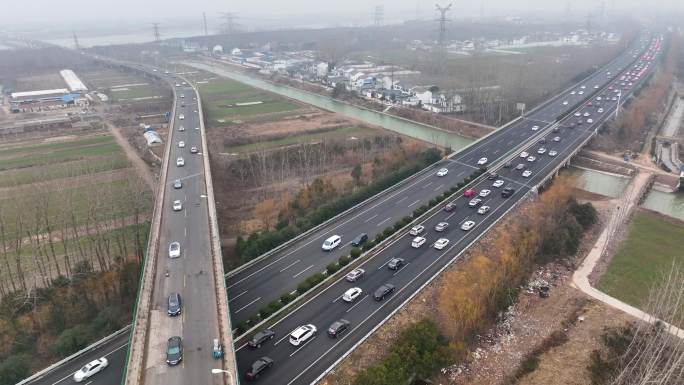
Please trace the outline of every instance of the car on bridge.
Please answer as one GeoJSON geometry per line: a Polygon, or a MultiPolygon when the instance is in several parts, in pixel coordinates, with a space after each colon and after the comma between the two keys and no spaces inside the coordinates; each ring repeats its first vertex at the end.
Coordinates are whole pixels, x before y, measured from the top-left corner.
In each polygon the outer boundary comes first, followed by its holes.
{"type": "Polygon", "coordinates": [[[450,242],[448,239],[444,238],[441,238],[437,240],[433,246],[435,249],[440,250],[444,249],[449,243],[450,242]]]}
{"type": "Polygon", "coordinates": [[[501,196],[504,198],[507,198],[511,196],[512,196],[515,191],[514,187],[508,186],[502,190],[501,196]]]}
{"type": "Polygon", "coordinates": [[[368,240],[368,234],[366,233],[361,233],[351,241],[351,245],[355,247],[361,246],[364,243],[368,240]]]}
{"type": "Polygon", "coordinates": [[[477,194],[477,190],[471,188],[464,191],[463,196],[467,198],[472,197],[473,197],[477,194]]]}
{"type": "Polygon", "coordinates": [[[173,185],[174,189],[178,189],[182,188],[182,183],[181,179],[176,179],[173,185]]]}
{"type": "Polygon", "coordinates": [[[375,291],[373,296],[376,301],[381,301],[395,290],[395,286],[389,283],[385,283],[387,284],[382,285],[375,291]]]}
{"type": "Polygon", "coordinates": [[[179,200],[175,200],[173,203],[173,211],[181,211],[182,209],[182,202],[179,200]]]}
{"type": "Polygon", "coordinates": [[[294,346],[298,346],[304,343],[312,337],[317,333],[317,328],[312,324],[306,324],[299,327],[293,331],[290,335],[289,342],[294,346]]]}
{"type": "Polygon", "coordinates": [[[480,207],[477,212],[478,214],[483,215],[489,212],[490,211],[490,207],[485,205],[480,207]]]}
{"type": "Polygon", "coordinates": [[[172,258],[176,258],[180,257],[181,251],[181,247],[179,242],[175,241],[169,245],[169,257],[172,258]]]}
{"type": "Polygon", "coordinates": [[[471,207],[476,207],[482,203],[482,199],[478,198],[474,198],[470,200],[468,204],[470,208],[471,207]]]}
{"type": "Polygon", "coordinates": [[[179,336],[174,336],[167,339],[166,362],[169,366],[173,366],[178,365],[182,361],[183,357],[183,351],[182,338],[179,336]]]}
{"type": "Polygon", "coordinates": [[[449,224],[448,222],[440,222],[433,228],[438,232],[442,232],[446,230],[448,228],[449,224]]]}
{"type": "Polygon", "coordinates": [[[442,209],[446,212],[450,212],[455,210],[456,208],[456,204],[453,202],[451,202],[447,204],[442,209]]]}
{"type": "Polygon", "coordinates": [[[197,154],[198,152],[198,148],[194,146],[192,148],[191,146],[190,152],[193,154],[197,154]]]}
{"type": "Polygon", "coordinates": [[[484,165],[488,162],[488,158],[484,157],[483,157],[479,159],[477,163],[479,165],[484,165]]]}
{"type": "Polygon", "coordinates": [[[389,270],[397,270],[401,268],[401,266],[404,266],[405,264],[405,260],[402,258],[392,258],[387,265],[389,270]]]}
{"type": "Polygon", "coordinates": [[[447,175],[449,170],[446,168],[443,168],[439,169],[436,175],[439,177],[443,177],[447,175]]]}
{"type": "Polygon", "coordinates": [[[461,225],[461,229],[464,231],[468,231],[474,227],[475,226],[475,222],[473,221],[466,221],[461,225]]]}
{"type": "Polygon", "coordinates": [[[273,339],[275,336],[275,332],[269,329],[265,329],[256,333],[247,343],[250,348],[260,348],[262,344],[269,340],[273,339]]]}
{"type": "Polygon", "coordinates": [[[328,328],[327,333],[330,338],[336,338],[344,332],[350,327],[350,322],[345,319],[340,319],[330,324],[332,325],[328,328]]]}
{"type": "Polygon", "coordinates": [[[411,245],[414,248],[419,248],[426,242],[426,238],[418,236],[413,239],[411,245]]]}
{"type": "Polygon", "coordinates": [[[176,163],[177,167],[183,167],[185,163],[183,157],[178,157],[176,163]]]}
{"type": "Polygon", "coordinates": [[[322,249],[325,251],[331,251],[338,246],[341,242],[341,237],[338,235],[334,235],[326,239],[322,245],[322,249]]]}
{"type": "Polygon", "coordinates": [[[525,170],[522,174],[523,177],[527,178],[531,176],[532,174],[533,173],[529,170],[525,170]]]}
{"type": "Polygon", "coordinates": [[[245,373],[245,378],[250,381],[256,380],[264,371],[270,368],[274,365],[274,361],[267,356],[263,356],[255,361],[251,366],[245,373]]]}
{"type": "Polygon", "coordinates": [[[423,225],[414,225],[409,232],[410,235],[415,236],[416,236],[423,232],[425,228],[423,225]]]}
{"type": "Polygon", "coordinates": [[[499,188],[503,186],[505,182],[502,180],[500,179],[493,182],[492,187],[497,188],[499,188]]]}
{"type": "Polygon", "coordinates": [[[108,365],[108,360],[104,357],[97,359],[92,361],[87,364],[74,373],[73,378],[76,383],[81,382],[87,379],[105,369],[108,365]]]}
{"type": "Polygon", "coordinates": [[[345,277],[345,279],[349,282],[355,282],[362,278],[365,274],[365,270],[361,268],[357,268],[349,272],[345,277]]]}
{"type": "Polygon", "coordinates": [[[351,303],[355,301],[363,292],[361,288],[357,287],[354,287],[349,289],[344,293],[342,297],[343,301],[351,303]]]}

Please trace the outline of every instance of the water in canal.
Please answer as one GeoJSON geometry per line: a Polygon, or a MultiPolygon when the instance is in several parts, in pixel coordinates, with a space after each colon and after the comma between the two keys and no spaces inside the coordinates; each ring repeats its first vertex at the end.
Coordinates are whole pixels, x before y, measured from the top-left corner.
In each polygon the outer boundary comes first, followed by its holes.
{"type": "Polygon", "coordinates": [[[334,112],[374,125],[380,126],[392,131],[430,143],[440,146],[449,147],[455,151],[459,150],[474,140],[441,130],[435,127],[407,120],[379,112],[358,107],[310,92],[284,85],[273,83],[235,71],[230,70],[223,67],[194,62],[185,64],[210,72],[262,89],[334,112]]]}
{"type": "MultiPolygon", "coordinates": [[[[571,167],[568,172],[577,177],[577,187],[581,188],[587,191],[598,194],[615,198],[620,196],[630,181],[629,178],[613,174],[587,169],[571,167]]],[[[680,193],[671,193],[660,191],[654,188],[649,193],[642,205],[643,207],[677,219],[684,220],[684,194],[680,193]]]]}

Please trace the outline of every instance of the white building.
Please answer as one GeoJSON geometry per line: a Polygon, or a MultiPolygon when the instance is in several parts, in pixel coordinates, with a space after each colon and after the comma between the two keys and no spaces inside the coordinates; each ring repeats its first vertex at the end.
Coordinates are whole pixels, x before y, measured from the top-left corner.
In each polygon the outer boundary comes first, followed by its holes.
{"type": "Polygon", "coordinates": [[[59,72],[71,92],[87,92],[88,88],[85,85],[72,70],[66,69],[59,72]]]}

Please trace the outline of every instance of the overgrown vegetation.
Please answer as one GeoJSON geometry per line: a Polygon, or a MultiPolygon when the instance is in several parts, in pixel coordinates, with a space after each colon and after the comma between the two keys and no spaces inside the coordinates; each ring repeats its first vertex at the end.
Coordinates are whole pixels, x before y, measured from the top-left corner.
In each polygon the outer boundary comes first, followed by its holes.
{"type": "Polygon", "coordinates": [[[424,319],[410,326],[404,330],[392,347],[391,353],[378,362],[361,372],[354,380],[353,385],[372,385],[407,384],[416,379],[426,379],[435,371],[449,363],[453,358],[453,353],[448,341],[439,331],[435,324],[430,319],[424,319]]]}
{"type": "Polygon", "coordinates": [[[130,322],[132,305],[136,297],[140,263],[138,259],[118,260],[108,272],[95,272],[88,261],[82,261],[76,265],[70,278],[59,276],[53,279],[49,287],[30,290],[18,290],[4,296],[0,302],[0,333],[3,342],[0,346],[0,385],[11,385],[28,376],[32,370],[82,349],[90,343],[119,329],[130,322]]]}
{"type": "Polygon", "coordinates": [[[236,247],[236,252],[244,263],[274,248],[298,235],[346,210],[397,183],[440,159],[441,154],[438,150],[433,148],[423,152],[419,158],[392,173],[379,178],[369,185],[359,188],[351,194],[334,198],[329,183],[327,184],[320,178],[315,179],[312,184],[303,190],[297,198],[290,203],[288,209],[279,215],[279,220],[274,230],[252,233],[246,239],[238,237],[236,247]]]}

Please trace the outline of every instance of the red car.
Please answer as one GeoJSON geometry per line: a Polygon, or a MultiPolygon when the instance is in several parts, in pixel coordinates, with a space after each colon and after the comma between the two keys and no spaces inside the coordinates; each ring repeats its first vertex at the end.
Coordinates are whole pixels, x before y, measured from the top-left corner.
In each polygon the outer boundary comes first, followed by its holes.
{"type": "Polygon", "coordinates": [[[472,197],[476,195],[477,194],[477,190],[473,189],[469,189],[464,192],[464,197],[472,197]]]}

